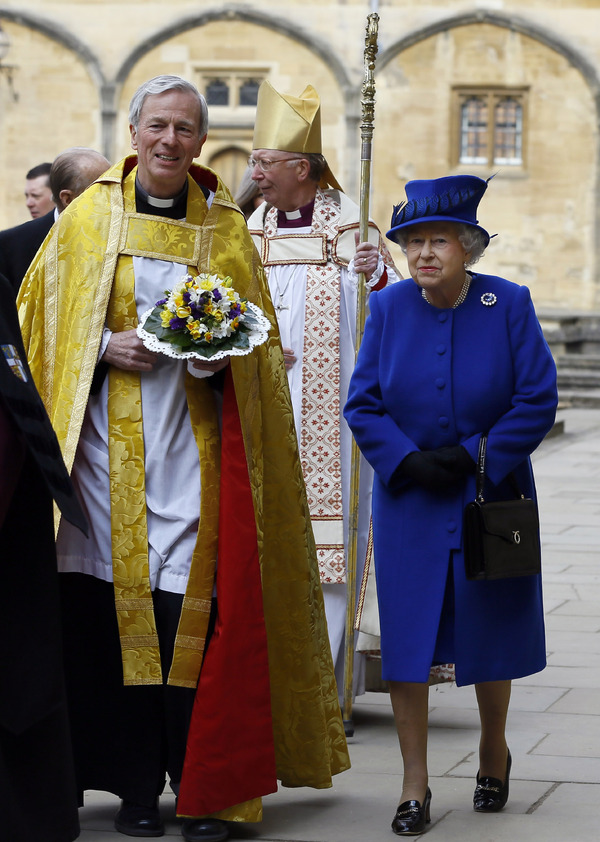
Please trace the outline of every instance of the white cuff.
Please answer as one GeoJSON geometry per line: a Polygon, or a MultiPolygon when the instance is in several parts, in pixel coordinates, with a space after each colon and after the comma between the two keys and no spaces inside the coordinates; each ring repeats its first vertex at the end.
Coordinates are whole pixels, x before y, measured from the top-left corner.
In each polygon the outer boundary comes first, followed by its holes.
{"type": "Polygon", "coordinates": [[[109,328],[104,327],[99,350],[97,360],[97,364],[101,360],[105,352],[113,332],[109,328]]]}
{"type": "MultiPolygon", "coordinates": [[[[382,257],[379,253],[378,258],[378,264],[371,277],[366,283],[367,288],[374,288],[380,280],[386,268],[382,257]]],[[[356,272],[354,264],[354,259],[353,257],[348,266],[349,279],[356,285],[358,284],[358,277],[359,273],[356,272]]]]}

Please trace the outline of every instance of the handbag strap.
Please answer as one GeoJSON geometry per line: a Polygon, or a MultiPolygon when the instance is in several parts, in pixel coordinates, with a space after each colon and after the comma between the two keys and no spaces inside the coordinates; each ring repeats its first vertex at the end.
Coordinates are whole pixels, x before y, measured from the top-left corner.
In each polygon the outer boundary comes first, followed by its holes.
{"type": "MultiPolygon", "coordinates": [[[[487,435],[485,434],[480,437],[477,466],[476,471],[476,500],[479,504],[484,502],[485,470],[485,463],[487,447],[487,435]]],[[[524,494],[520,490],[516,477],[512,471],[507,478],[517,498],[518,497],[524,498],[524,494]]]]}
{"type": "Polygon", "coordinates": [[[484,502],[484,496],[483,496],[485,480],[485,463],[487,443],[487,435],[481,435],[479,444],[477,468],[476,473],[476,498],[477,502],[482,503],[484,502]]]}

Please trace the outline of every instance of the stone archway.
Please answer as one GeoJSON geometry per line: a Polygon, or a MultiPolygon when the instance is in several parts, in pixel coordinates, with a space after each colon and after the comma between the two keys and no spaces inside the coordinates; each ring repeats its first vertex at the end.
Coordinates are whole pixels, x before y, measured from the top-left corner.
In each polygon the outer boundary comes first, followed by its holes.
{"type": "Polygon", "coordinates": [[[32,167],[44,161],[50,161],[63,150],[73,145],[90,146],[102,150],[98,112],[105,80],[98,58],[84,43],[62,27],[31,14],[0,7],[0,20],[12,43],[7,60],[13,67],[13,84],[19,100],[13,98],[2,80],[0,88],[0,124],[0,182],[3,192],[0,227],[6,227],[27,221],[29,217],[22,198],[25,173],[32,167]]]}
{"type": "MultiPolygon", "coordinates": [[[[586,262],[578,266],[562,265],[560,261],[547,260],[548,275],[555,271],[564,273],[563,294],[558,289],[540,298],[554,306],[577,306],[585,308],[600,308],[600,141],[600,78],[597,68],[558,36],[526,19],[489,10],[478,10],[448,17],[407,34],[386,48],[378,57],[379,80],[387,74],[401,74],[398,64],[403,57],[428,44],[439,43],[441,38],[450,37],[461,28],[489,26],[537,44],[539,51],[543,48],[570,69],[573,83],[563,101],[572,109],[579,85],[579,115],[583,117],[580,127],[581,134],[585,134],[589,123],[588,140],[593,144],[586,176],[577,180],[590,187],[586,196],[579,183],[567,198],[557,188],[557,174],[564,176],[564,168],[572,165],[577,155],[570,142],[565,142],[563,154],[558,148],[553,162],[548,163],[547,185],[530,185],[527,212],[522,214],[526,225],[536,216],[536,205],[545,215],[553,211],[565,217],[562,230],[548,235],[562,238],[576,257],[577,246],[570,243],[579,236],[581,252],[586,254],[586,262]],[[575,280],[578,287],[569,285],[575,280]],[[585,213],[580,212],[585,203],[585,213]]],[[[555,132],[549,126],[547,138],[556,144],[555,132]]],[[[422,171],[416,174],[407,172],[405,177],[429,177],[422,171]]],[[[432,165],[436,175],[443,175],[438,161],[432,165]]],[[[525,193],[515,181],[515,193],[522,197],[525,193]]],[[[446,102],[440,106],[439,118],[443,121],[446,102]]],[[[397,84],[405,90],[407,82],[397,77],[397,84]]],[[[560,127],[561,111],[557,112],[557,123],[560,127]]],[[[542,143],[542,153],[548,152],[542,143]]],[[[522,202],[516,210],[523,210],[522,202]]],[[[520,282],[529,283],[526,277],[520,282]]],[[[421,122],[426,118],[420,113],[421,122]]],[[[569,113],[564,111],[566,121],[569,113]]]]}
{"type": "MultiPolygon", "coordinates": [[[[327,126],[333,107],[327,99],[331,100],[331,89],[335,92],[335,112],[340,114],[340,128],[336,133],[335,142],[331,142],[329,154],[340,157],[344,162],[344,172],[348,172],[355,180],[358,169],[354,158],[350,167],[348,149],[355,147],[358,156],[358,137],[359,101],[356,85],[352,82],[347,64],[332,50],[331,44],[317,35],[285,19],[250,8],[225,8],[181,17],[142,41],[124,60],[116,74],[112,99],[113,107],[122,115],[125,105],[126,95],[132,92],[128,89],[136,68],[143,64],[150,54],[156,55],[158,50],[170,42],[181,43],[182,37],[192,30],[209,31],[217,25],[244,24],[267,37],[272,35],[275,41],[289,46],[281,51],[285,61],[291,49],[304,53],[311,58],[303,62],[305,67],[326,69],[328,83],[320,92],[324,101],[323,113],[324,117],[324,146],[328,130],[331,137],[332,133],[327,126]],[[340,133],[344,140],[341,145],[338,140],[340,133]],[[354,143],[346,143],[350,137],[354,143]]],[[[251,148],[252,126],[248,125],[244,136],[237,139],[223,138],[220,145],[224,148],[238,141],[246,148],[251,148]]],[[[212,140],[217,137],[211,127],[206,151],[210,157],[218,152],[211,147],[212,140]]],[[[163,71],[181,73],[182,64],[173,63],[170,70],[163,71]]],[[[349,193],[355,190],[357,185],[346,179],[345,185],[349,193]]],[[[286,82],[298,74],[291,71],[285,74],[286,82]]],[[[117,149],[122,132],[120,126],[117,135],[117,149]]],[[[275,53],[280,59],[276,48],[268,58],[275,53]]],[[[242,44],[247,52],[247,40],[242,44]]]]}

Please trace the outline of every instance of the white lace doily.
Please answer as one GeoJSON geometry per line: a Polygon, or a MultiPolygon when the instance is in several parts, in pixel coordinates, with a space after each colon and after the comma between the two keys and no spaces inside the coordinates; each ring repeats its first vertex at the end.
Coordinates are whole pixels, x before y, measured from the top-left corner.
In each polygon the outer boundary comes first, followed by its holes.
{"type": "Polygon", "coordinates": [[[175,359],[195,359],[203,361],[215,361],[230,356],[243,356],[252,352],[254,348],[266,342],[271,325],[258,306],[248,301],[246,305],[251,311],[256,320],[257,324],[252,325],[251,331],[247,335],[249,342],[249,348],[234,348],[217,351],[209,356],[204,354],[199,349],[183,351],[168,342],[161,340],[155,335],[144,330],[146,320],[155,308],[151,308],[143,314],[137,327],[137,334],[142,341],[145,347],[154,352],[162,354],[175,359]]]}

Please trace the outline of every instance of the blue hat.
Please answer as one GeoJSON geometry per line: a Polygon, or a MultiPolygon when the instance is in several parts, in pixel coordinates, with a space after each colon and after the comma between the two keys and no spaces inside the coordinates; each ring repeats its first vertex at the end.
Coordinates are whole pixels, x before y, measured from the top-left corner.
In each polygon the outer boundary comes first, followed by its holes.
{"type": "Polygon", "coordinates": [[[488,181],[472,175],[454,175],[431,180],[415,180],[407,182],[406,189],[407,200],[394,207],[392,216],[391,227],[386,236],[394,242],[398,242],[396,231],[422,222],[445,221],[460,223],[474,227],[483,233],[486,239],[486,247],[491,237],[487,231],[478,225],[476,214],[478,205],[487,187],[488,181]]]}

